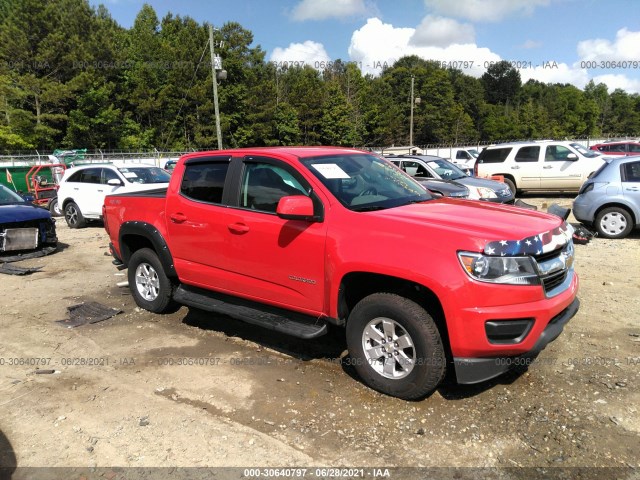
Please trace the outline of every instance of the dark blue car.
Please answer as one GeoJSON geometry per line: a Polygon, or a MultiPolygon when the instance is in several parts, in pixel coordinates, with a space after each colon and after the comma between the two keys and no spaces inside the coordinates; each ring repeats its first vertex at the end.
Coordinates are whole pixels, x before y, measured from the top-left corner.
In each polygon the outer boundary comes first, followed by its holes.
{"type": "Polygon", "coordinates": [[[22,197],[0,184],[0,262],[11,261],[45,255],[54,251],[57,245],[55,223],[48,210],[29,203],[22,197]]]}

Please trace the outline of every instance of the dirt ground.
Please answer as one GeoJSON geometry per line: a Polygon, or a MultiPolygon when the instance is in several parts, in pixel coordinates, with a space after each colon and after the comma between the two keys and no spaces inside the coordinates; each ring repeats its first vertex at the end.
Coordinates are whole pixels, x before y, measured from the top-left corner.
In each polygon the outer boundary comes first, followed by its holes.
{"type": "MultiPolygon", "coordinates": [[[[318,471],[315,467],[362,467],[366,478],[384,475],[372,467],[487,467],[491,471],[537,466],[536,472],[565,466],[573,479],[578,467],[589,467],[581,473],[598,472],[598,478],[631,478],[640,471],[640,232],[624,240],[595,239],[587,246],[576,246],[576,268],[581,279],[581,309],[564,331],[526,371],[510,373],[494,381],[472,387],[447,384],[421,402],[407,402],[378,394],[358,382],[350,368],[339,363],[346,349],[341,329],[315,341],[302,341],[186,307],[171,315],[155,315],[137,308],[127,290],[115,285],[127,278],[114,268],[107,253],[108,236],[100,225],[71,231],[61,218],[57,222],[61,249],[51,256],[19,262],[19,266],[43,266],[42,271],[23,277],[0,275],[0,463],[7,478],[32,478],[22,467],[94,467],[100,468],[124,467],[309,467],[306,476],[344,477],[353,472],[318,471]],[[67,306],[94,300],[124,312],[100,323],[68,329],[54,322],[67,317],[67,306]],[[56,371],[50,374],[35,374],[37,369],[56,371]],[[592,467],[615,467],[611,470],[596,470],[592,467]]],[[[529,198],[524,200],[540,206],[556,202],[570,207],[571,198],[529,198]]],[[[100,478],[126,478],[126,468],[103,474],[100,478]]],[[[465,470],[457,470],[453,478],[464,478],[465,470]]],[[[239,469],[238,476],[256,476],[239,469]]]]}

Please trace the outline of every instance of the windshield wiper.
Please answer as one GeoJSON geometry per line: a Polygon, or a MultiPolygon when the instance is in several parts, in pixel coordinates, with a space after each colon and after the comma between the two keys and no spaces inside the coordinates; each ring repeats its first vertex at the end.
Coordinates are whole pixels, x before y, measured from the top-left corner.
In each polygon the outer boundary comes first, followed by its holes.
{"type": "Polygon", "coordinates": [[[378,210],[382,210],[387,208],[389,207],[385,207],[378,205],[370,205],[366,206],[362,206],[353,208],[352,210],[358,212],[374,211],[378,210]]]}

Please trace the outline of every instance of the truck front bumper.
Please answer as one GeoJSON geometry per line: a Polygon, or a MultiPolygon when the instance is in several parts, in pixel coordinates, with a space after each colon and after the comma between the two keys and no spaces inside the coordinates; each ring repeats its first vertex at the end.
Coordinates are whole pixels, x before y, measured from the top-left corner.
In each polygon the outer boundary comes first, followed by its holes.
{"type": "Polygon", "coordinates": [[[457,381],[461,384],[474,384],[489,380],[498,376],[519,365],[530,365],[536,357],[547,345],[558,337],[567,323],[578,312],[580,303],[576,297],[570,305],[554,317],[549,322],[538,338],[532,349],[525,353],[517,356],[502,357],[475,358],[453,357],[457,381]]]}

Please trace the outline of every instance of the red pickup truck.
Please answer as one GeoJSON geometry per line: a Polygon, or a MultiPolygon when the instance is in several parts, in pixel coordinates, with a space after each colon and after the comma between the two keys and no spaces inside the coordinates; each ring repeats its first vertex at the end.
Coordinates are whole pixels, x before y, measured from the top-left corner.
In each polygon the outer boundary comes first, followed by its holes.
{"type": "Polygon", "coordinates": [[[559,217],[515,207],[436,197],[388,161],[362,150],[326,147],[270,147],[193,153],[180,158],[167,189],[107,196],[102,211],[116,266],[128,269],[129,284],[137,305],[158,314],[185,305],[223,314],[287,334],[309,339],[325,334],[329,323],[345,327],[351,363],[366,384],[384,393],[406,399],[423,398],[440,384],[449,368],[459,383],[477,383],[499,375],[515,365],[531,361],[548,343],[556,338],[578,309],[578,278],[573,269],[574,252],[570,227],[559,217]]]}

